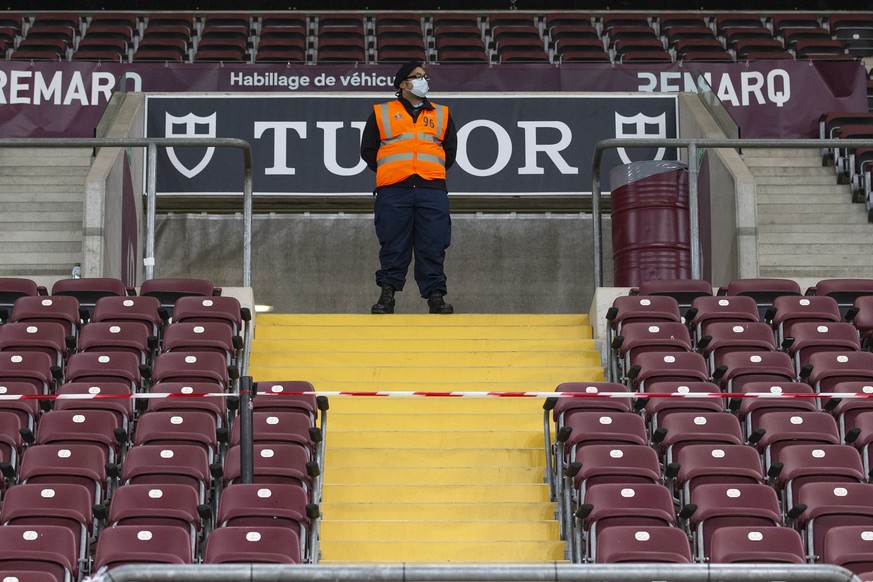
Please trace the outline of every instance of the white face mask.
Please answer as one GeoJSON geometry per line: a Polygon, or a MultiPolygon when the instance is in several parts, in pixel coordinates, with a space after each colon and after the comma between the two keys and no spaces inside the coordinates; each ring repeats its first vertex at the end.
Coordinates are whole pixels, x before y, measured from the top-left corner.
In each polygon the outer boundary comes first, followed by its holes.
{"type": "Polygon", "coordinates": [[[417,78],[412,81],[412,87],[410,91],[413,95],[421,98],[425,98],[427,94],[429,89],[429,85],[427,79],[421,78],[417,78]]]}

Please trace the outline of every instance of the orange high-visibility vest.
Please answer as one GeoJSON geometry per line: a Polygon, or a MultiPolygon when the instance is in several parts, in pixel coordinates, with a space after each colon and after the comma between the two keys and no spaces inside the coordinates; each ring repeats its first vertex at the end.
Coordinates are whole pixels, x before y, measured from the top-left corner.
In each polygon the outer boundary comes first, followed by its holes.
{"type": "Polygon", "coordinates": [[[449,112],[446,106],[434,104],[434,110],[423,109],[415,123],[399,99],[386,103],[374,105],[375,114],[381,141],[377,156],[376,185],[380,187],[398,183],[412,175],[416,174],[427,180],[446,179],[446,158],[442,145],[445,135],[449,112]]]}

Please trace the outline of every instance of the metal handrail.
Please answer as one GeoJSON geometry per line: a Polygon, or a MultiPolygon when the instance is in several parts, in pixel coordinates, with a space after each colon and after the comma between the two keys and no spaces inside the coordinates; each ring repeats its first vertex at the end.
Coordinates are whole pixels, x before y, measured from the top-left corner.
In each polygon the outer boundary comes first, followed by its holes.
{"type": "Polygon", "coordinates": [[[679,582],[699,582],[707,580],[762,582],[777,580],[796,582],[859,582],[859,578],[846,569],[834,565],[812,564],[670,564],[662,563],[618,564],[572,564],[554,563],[532,564],[507,564],[503,563],[462,565],[397,563],[386,565],[364,564],[335,565],[329,564],[307,565],[250,564],[187,565],[166,565],[146,564],[126,565],[99,572],[92,578],[92,582],[124,582],[136,580],[142,582],[235,582],[241,580],[252,582],[346,582],[378,581],[417,582],[500,582],[533,581],[552,582],[597,582],[605,580],[619,580],[631,582],[657,580],[679,582]]]}
{"type": "Polygon", "coordinates": [[[155,231],[157,147],[227,147],[242,150],[244,167],[243,218],[244,222],[243,245],[243,265],[242,284],[245,288],[251,286],[253,161],[251,146],[247,141],[235,138],[1,138],[0,148],[25,147],[43,148],[108,147],[146,147],[148,152],[147,188],[146,247],[144,261],[146,279],[152,279],[154,275],[154,251],[155,231]]]}
{"type": "Polygon", "coordinates": [[[603,285],[602,218],[601,208],[601,173],[600,168],[604,150],[613,148],[644,147],[687,148],[688,153],[691,274],[693,279],[701,279],[700,252],[700,238],[698,214],[699,202],[697,188],[697,180],[699,172],[697,154],[699,148],[727,148],[731,149],[746,148],[843,148],[873,147],[873,140],[869,139],[695,139],[623,138],[602,140],[596,144],[592,160],[592,199],[594,231],[594,285],[596,289],[603,285]]]}

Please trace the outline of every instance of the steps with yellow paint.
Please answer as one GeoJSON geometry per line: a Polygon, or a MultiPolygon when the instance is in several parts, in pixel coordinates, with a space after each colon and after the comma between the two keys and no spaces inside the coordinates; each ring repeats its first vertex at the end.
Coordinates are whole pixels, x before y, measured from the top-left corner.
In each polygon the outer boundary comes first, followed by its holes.
{"type": "MultiPolygon", "coordinates": [[[[330,399],[322,510],[321,548],[323,562],[547,562],[564,560],[564,549],[544,479],[545,456],[542,433],[542,399],[487,398],[334,397],[330,399]]],[[[550,391],[563,381],[602,381],[603,375],[585,315],[390,315],[263,315],[259,316],[249,371],[256,381],[306,379],[321,391],[550,391]]]]}

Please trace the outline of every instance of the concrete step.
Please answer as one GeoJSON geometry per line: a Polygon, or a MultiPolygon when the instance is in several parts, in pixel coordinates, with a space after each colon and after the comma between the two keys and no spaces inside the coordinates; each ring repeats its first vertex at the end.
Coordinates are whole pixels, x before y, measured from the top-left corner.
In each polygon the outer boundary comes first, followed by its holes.
{"type": "Polygon", "coordinates": [[[365,542],[375,539],[401,539],[434,542],[491,540],[495,542],[514,541],[540,541],[550,539],[558,539],[559,534],[557,521],[473,521],[446,520],[442,521],[417,521],[395,520],[376,521],[364,520],[348,520],[332,521],[326,518],[321,525],[321,533],[325,540],[348,541],[354,540],[365,542]]]}
{"type": "Polygon", "coordinates": [[[41,231],[28,230],[0,231],[0,243],[5,243],[9,244],[22,243],[33,244],[49,241],[56,243],[60,242],[81,243],[82,239],[82,231],[81,230],[63,230],[41,231]]]}
{"type": "MultiPolygon", "coordinates": [[[[46,202],[38,201],[21,201],[17,202],[8,202],[2,205],[0,209],[4,214],[9,213],[29,213],[33,216],[42,213],[46,211],[46,202]]],[[[51,203],[51,214],[67,213],[72,216],[77,214],[81,217],[84,203],[80,200],[67,202],[55,201],[51,203]]]]}
{"type": "Polygon", "coordinates": [[[55,148],[20,147],[16,148],[0,148],[0,165],[8,160],[15,160],[19,158],[35,157],[46,158],[78,158],[82,160],[89,160],[92,154],[93,148],[85,147],[63,147],[55,148]]]}
{"type": "Polygon", "coordinates": [[[773,156],[751,157],[746,156],[744,159],[746,165],[753,173],[757,173],[760,168],[774,168],[778,167],[785,168],[807,168],[812,166],[810,162],[814,159],[810,156],[773,156]]]}
{"type": "Polygon", "coordinates": [[[68,253],[82,253],[82,240],[55,240],[47,236],[45,240],[38,242],[30,242],[26,241],[18,242],[11,242],[4,244],[2,253],[0,251],[0,256],[15,254],[28,256],[30,260],[35,260],[39,261],[41,257],[51,258],[51,254],[60,255],[65,255],[68,253]]]}
{"type": "Polygon", "coordinates": [[[806,164],[801,164],[796,166],[780,165],[771,165],[749,168],[752,174],[756,177],[808,177],[829,177],[836,183],[836,178],[833,172],[829,168],[817,167],[811,167],[806,164]]]}
{"type": "Polygon", "coordinates": [[[0,265],[0,277],[41,277],[54,278],[69,277],[73,263],[78,262],[82,262],[81,254],[73,260],[59,264],[40,262],[36,259],[32,259],[30,263],[16,264],[4,264],[0,265]]]}
{"type": "Polygon", "coordinates": [[[777,175],[756,175],[755,178],[756,185],[798,185],[803,184],[809,186],[819,185],[822,186],[832,186],[836,184],[836,177],[831,173],[827,173],[823,175],[815,174],[806,175],[796,181],[787,181],[785,176],[777,175]]]}
{"type": "Polygon", "coordinates": [[[795,268],[815,267],[829,269],[855,267],[872,269],[869,254],[836,254],[800,255],[793,255],[789,257],[782,255],[759,255],[759,265],[768,267],[795,268]]]}
{"type": "MultiPolygon", "coordinates": [[[[486,415],[532,415],[541,420],[543,412],[540,399],[528,398],[482,398],[390,397],[331,397],[330,402],[330,415],[378,414],[380,418],[393,419],[400,415],[424,415],[433,414],[449,416],[486,415]]],[[[466,388],[470,385],[459,385],[458,388],[466,388]]],[[[259,386],[259,392],[264,390],[259,386]]]]}
{"type": "Polygon", "coordinates": [[[413,367],[403,368],[385,368],[375,369],[366,367],[350,368],[272,367],[252,366],[249,373],[260,380],[270,380],[279,381],[290,378],[299,378],[306,379],[320,389],[324,389],[324,383],[344,383],[347,390],[365,390],[361,386],[377,382],[386,385],[395,385],[399,383],[414,383],[419,386],[419,390],[438,391],[438,387],[454,384],[469,383],[491,383],[491,390],[499,390],[503,383],[546,382],[556,385],[569,380],[592,380],[602,369],[593,367],[571,366],[562,367],[494,368],[445,368],[437,366],[424,368],[413,367]]]}
{"type": "Polygon", "coordinates": [[[52,252],[24,253],[25,252],[0,252],[0,264],[7,266],[17,265],[19,273],[22,265],[32,265],[35,267],[46,264],[65,265],[61,272],[68,274],[72,266],[76,262],[81,262],[82,252],[81,244],[76,246],[72,243],[66,243],[69,247],[69,251],[63,252],[58,251],[52,252]]]}
{"type": "Polygon", "coordinates": [[[839,232],[831,233],[812,232],[798,228],[793,232],[759,232],[758,238],[759,246],[770,245],[798,245],[809,244],[852,245],[866,248],[868,253],[873,240],[873,231],[866,233],[839,232]]]}
{"type": "Polygon", "coordinates": [[[797,255],[812,255],[845,256],[865,255],[869,258],[871,250],[869,244],[856,244],[833,242],[829,241],[813,242],[808,241],[804,243],[768,244],[761,244],[759,241],[759,257],[770,255],[792,256],[797,255]]]}
{"type": "MultiPolygon", "coordinates": [[[[4,221],[3,213],[0,211],[0,232],[38,231],[48,232],[59,231],[74,231],[81,230],[82,226],[82,219],[68,221],[40,222],[18,221],[20,222],[10,221],[4,221]]],[[[39,217],[42,218],[42,213],[39,217]]]]}
{"type": "MultiPolygon", "coordinates": [[[[371,366],[383,368],[425,367],[438,363],[445,368],[464,367],[474,367],[479,368],[490,367],[519,368],[541,366],[545,364],[561,367],[574,366],[595,366],[600,364],[600,355],[595,352],[537,352],[533,353],[504,351],[462,352],[441,352],[438,357],[431,353],[387,353],[383,350],[378,352],[351,352],[343,355],[345,367],[371,366]]],[[[299,351],[295,352],[284,352],[253,353],[250,360],[252,366],[265,367],[323,367],[333,365],[337,359],[337,352],[299,351]]]]}
{"type": "Polygon", "coordinates": [[[281,326],[262,326],[259,321],[256,332],[257,339],[368,339],[404,341],[408,339],[455,340],[487,339],[493,338],[497,341],[528,339],[565,339],[570,340],[591,339],[590,330],[580,327],[560,326],[538,327],[506,327],[499,338],[495,338],[493,328],[488,326],[460,325],[455,328],[446,327],[393,329],[386,327],[377,327],[349,325],[345,327],[329,326],[322,327],[314,326],[301,327],[281,326]]]}
{"type": "Polygon", "coordinates": [[[480,426],[468,426],[466,430],[452,430],[432,431],[424,429],[420,430],[388,430],[375,426],[369,431],[331,430],[330,435],[330,446],[336,448],[373,449],[375,454],[384,449],[427,449],[436,450],[460,448],[474,446],[488,450],[483,454],[489,454],[492,450],[510,447],[535,448],[543,443],[543,429],[522,431],[518,430],[499,431],[480,426]]]}
{"type": "MultiPolygon", "coordinates": [[[[542,437],[542,418],[530,412],[522,413],[457,413],[449,415],[438,413],[437,414],[420,411],[415,413],[380,413],[379,421],[393,430],[402,431],[440,431],[484,429],[499,431],[504,430],[528,430],[539,431],[542,437]]],[[[373,428],[373,412],[347,413],[337,412],[331,409],[330,418],[348,431],[365,431],[373,428]]],[[[332,436],[337,431],[331,431],[332,436]]]]}
{"type": "Polygon", "coordinates": [[[430,563],[457,562],[551,562],[564,560],[564,543],[556,541],[492,541],[487,539],[479,541],[444,541],[440,543],[422,543],[418,541],[323,541],[321,545],[324,563],[349,562],[353,563],[374,562],[426,562],[430,563]]]}
{"type": "MultiPolygon", "coordinates": [[[[395,355],[413,353],[474,352],[482,354],[550,352],[555,353],[563,351],[578,352],[591,351],[595,349],[594,339],[569,340],[565,339],[546,340],[536,339],[503,341],[497,338],[483,339],[457,340],[450,342],[437,342],[427,339],[407,339],[392,346],[391,354],[395,355]]],[[[384,348],[384,340],[346,339],[325,340],[311,339],[254,339],[252,343],[253,354],[267,354],[275,352],[287,353],[327,351],[334,354],[349,354],[359,352],[372,352],[376,348],[384,348]]]]}
{"type": "MultiPolygon", "coordinates": [[[[348,503],[355,501],[413,503],[457,503],[485,502],[493,500],[497,492],[494,485],[421,485],[395,484],[366,486],[358,484],[352,485],[343,485],[326,482],[323,489],[323,499],[333,502],[348,503]]],[[[545,484],[502,485],[499,490],[500,501],[528,503],[545,502],[549,501],[549,487],[545,484]]]]}
{"type": "Polygon", "coordinates": [[[821,152],[819,148],[745,148],[743,151],[743,160],[774,157],[775,158],[781,158],[800,157],[814,159],[821,159],[821,152]]]}
{"type": "MultiPolygon", "coordinates": [[[[341,466],[331,466],[330,482],[339,485],[376,485],[389,484],[393,478],[400,477],[403,483],[411,485],[455,485],[462,482],[471,485],[540,484],[544,483],[544,469],[537,467],[484,467],[478,466],[434,468],[430,467],[404,467],[382,466],[375,467],[341,466]]],[[[431,519],[439,519],[437,515],[431,519]]]]}
{"type": "MultiPolygon", "coordinates": [[[[771,224],[766,226],[766,228],[759,228],[759,232],[776,233],[804,233],[823,234],[825,235],[834,233],[834,229],[832,225],[828,224],[813,224],[787,223],[785,224],[771,224]]],[[[840,229],[840,234],[869,235],[873,236],[873,225],[865,222],[864,224],[849,224],[843,225],[840,229]]]]}
{"type": "Polygon", "coordinates": [[[769,212],[759,212],[758,217],[759,230],[766,230],[770,224],[792,224],[801,225],[811,223],[816,223],[824,225],[832,225],[836,224],[843,225],[853,225],[868,224],[866,215],[850,213],[834,214],[825,214],[817,215],[811,212],[801,213],[787,213],[775,211],[769,212]]]}
{"type": "MultiPolygon", "coordinates": [[[[334,381],[305,379],[312,382],[319,391],[332,393],[349,391],[365,393],[386,391],[414,393],[419,392],[504,392],[508,393],[527,392],[553,392],[558,385],[569,380],[562,374],[560,380],[553,378],[542,378],[538,380],[514,381],[451,382],[438,379],[431,379],[425,382],[419,381],[392,381],[352,382],[341,380],[334,381]]],[[[304,379],[298,376],[287,376],[293,369],[271,368],[250,368],[250,375],[262,382],[284,381],[290,378],[304,379]]],[[[586,374],[573,377],[568,381],[591,382],[604,382],[603,368],[588,368],[586,374]]],[[[374,397],[376,401],[384,402],[386,398],[374,397]]],[[[537,399],[541,406],[541,401],[537,399]]]]}
{"type": "Polygon", "coordinates": [[[503,335],[505,328],[526,327],[581,327],[589,324],[587,315],[571,314],[454,314],[449,317],[435,318],[429,314],[417,315],[396,314],[389,317],[367,314],[269,314],[260,316],[258,320],[259,328],[276,326],[313,327],[317,328],[334,327],[365,326],[381,329],[400,328],[404,331],[410,328],[421,330],[474,326],[496,328],[494,335],[503,335]]]}
{"type": "MultiPolygon", "coordinates": [[[[821,203],[817,200],[814,202],[804,202],[787,205],[785,204],[762,202],[760,200],[757,206],[759,216],[769,213],[778,214],[790,210],[791,214],[804,214],[817,216],[822,215],[859,215],[861,207],[850,203],[840,204],[833,204],[821,203]]],[[[864,217],[866,221],[866,213],[864,217]]]]}
{"type": "Polygon", "coordinates": [[[31,222],[55,223],[76,222],[81,226],[82,220],[82,205],[80,204],[77,211],[59,212],[45,210],[44,205],[42,210],[36,216],[33,211],[22,211],[17,209],[0,212],[0,224],[2,222],[20,225],[20,229],[26,229],[31,222]]]}
{"type": "Polygon", "coordinates": [[[43,184],[12,184],[6,183],[0,184],[0,203],[31,202],[73,202],[77,201],[81,204],[84,197],[83,191],[84,187],[81,180],[77,180],[76,183],[70,184],[54,181],[43,184]]]}
{"type": "Polygon", "coordinates": [[[758,192],[757,197],[758,205],[766,204],[789,205],[801,207],[811,204],[845,205],[847,207],[855,208],[851,201],[851,195],[847,192],[841,192],[821,193],[823,192],[801,194],[796,192],[785,191],[776,193],[766,193],[758,192]]]}
{"type": "Polygon", "coordinates": [[[759,272],[759,277],[788,278],[809,278],[813,279],[840,278],[873,278],[873,266],[866,265],[862,267],[851,265],[808,266],[788,265],[761,265],[759,272]]]}
{"type": "MultiPolygon", "coordinates": [[[[368,449],[352,448],[337,448],[327,447],[325,461],[326,467],[353,465],[379,467],[391,466],[428,468],[435,469],[443,467],[469,467],[473,466],[490,467],[520,467],[545,466],[545,453],[543,447],[523,449],[522,448],[490,451],[488,456],[483,458],[481,449],[472,448],[460,448],[437,451],[426,449],[409,449],[405,448],[383,449],[381,455],[377,456],[370,455],[368,449]]],[[[340,501],[335,498],[330,501],[340,501]]]]}
{"type": "Polygon", "coordinates": [[[794,194],[798,196],[817,195],[827,195],[836,194],[844,196],[848,200],[850,200],[851,194],[848,186],[835,184],[826,186],[821,186],[801,184],[758,184],[756,191],[759,197],[766,194],[794,194]]]}
{"type": "Polygon", "coordinates": [[[320,505],[325,519],[336,519],[341,515],[343,519],[360,520],[396,520],[412,514],[424,521],[457,520],[463,519],[478,520],[514,520],[520,514],[535,520],[549,520],[555,518],[555,505],[551,502],[509,502],[492,499],[486,502],[476,503],[377,503],[361,502],[339,503],[326,500],[320,505]]]}

